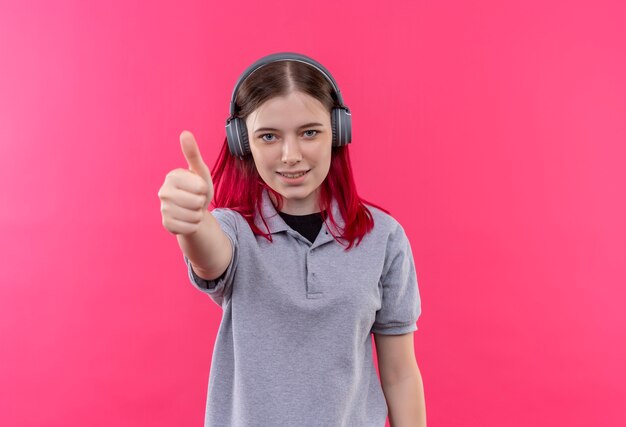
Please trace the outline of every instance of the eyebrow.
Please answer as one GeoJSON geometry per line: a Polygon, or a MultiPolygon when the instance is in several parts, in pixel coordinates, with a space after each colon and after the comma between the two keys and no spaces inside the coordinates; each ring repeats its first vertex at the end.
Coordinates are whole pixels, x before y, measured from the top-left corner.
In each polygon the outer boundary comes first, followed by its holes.
{"type": "MultiPolygon", "coordinates": [[[[267,127],[263,127],[255,130],[254,133],[256,133],[262,131],[280,131],[279,129],[267,127]]],[[[323,124],[315,122],[311,123],[308,123],[301,126],[297,129],[301,129],[307,127],[319,126],[323,126],[323,124]]]]}

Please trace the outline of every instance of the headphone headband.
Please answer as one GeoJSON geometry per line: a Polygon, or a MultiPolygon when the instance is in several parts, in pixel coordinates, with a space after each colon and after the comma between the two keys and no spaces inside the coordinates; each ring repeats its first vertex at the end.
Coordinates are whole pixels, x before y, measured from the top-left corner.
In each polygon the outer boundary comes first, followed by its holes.
{"type": "Polygon", "coordinates": [[[312,66],[320,71],[331,84],[341,107],[345,107],[339,88],[329,71],[321,64],[315,60],[304,55],[293,52],[281,52],[279,53],[274,53],[261,58],[248,67],[242,74],[236,84],[231,95],[230,110],[230,117],[234,117],[236,101],[236,96],[239,88],[248,77],[263,66],[273,62],[290,60],[300,62],[312,66]]]}

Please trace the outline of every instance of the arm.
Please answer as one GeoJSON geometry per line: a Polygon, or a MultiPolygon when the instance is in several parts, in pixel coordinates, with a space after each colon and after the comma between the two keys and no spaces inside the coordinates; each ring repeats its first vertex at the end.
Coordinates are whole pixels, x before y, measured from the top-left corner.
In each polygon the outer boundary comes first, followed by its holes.
{"type": "Polygon", "coordinates": [[[420,372],[415,359],[413,341],[413,333],[398,335],[391,335],[375,334],[375,340],[379,371],[383,390],[389,410],[389,419],[391,427],[426,427],[426,416],[423,384],[420,372]]]}
{"type": "Polygon", "coordinates": [[[212,280],[219,277],[227,268],[231,260],[232,254],[232,245],[227,235],[225,234],[216,218],[207,210],[205,218],[202,221],[199,228],[195,233],[186,235],[178,234],[177,239],[182,251],[192,264],[193,269],[198,275],[206,280],[212,280]]]}

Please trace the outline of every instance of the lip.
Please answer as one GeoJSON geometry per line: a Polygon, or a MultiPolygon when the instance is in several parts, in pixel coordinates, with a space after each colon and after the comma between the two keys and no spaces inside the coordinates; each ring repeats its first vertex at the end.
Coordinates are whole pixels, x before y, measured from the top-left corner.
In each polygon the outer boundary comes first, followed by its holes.
{"type": "Polygon", "coordinates": [[[307,170],[303,170],[289,171],[277,171],[277,173],[282,174],[284,173],[289,174],[296,174],[306,172],[307,172],[311,169],[307,170]]]}
{"type": "MultiPolygon", "coordinates": [[[[289,178],[285,176],[280,172],[276,172],[279,176],[282,181],[288,184],[293,184],[295,185],[303,183],[307,176],[307,173],[305,173],[297,178],[289,178]]],[[[306,172],[311,171],[309,170],[305,171],[300,171],[302,172],[306,172]]],[[[299,173],[297,172],[289,172],[292,173],[299,173]]]]}

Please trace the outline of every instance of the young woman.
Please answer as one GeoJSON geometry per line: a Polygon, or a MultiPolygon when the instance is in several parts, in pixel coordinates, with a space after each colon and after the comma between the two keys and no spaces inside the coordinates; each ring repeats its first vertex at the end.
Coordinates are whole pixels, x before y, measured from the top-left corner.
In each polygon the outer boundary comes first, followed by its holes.
{"type": "Polygon", "coordinates": [[[177,236],[191,283],[224,309],[211,362],[205,420],[205,426],[384,426],[388,414],[392,426],[426,426],[422,379],[414,356],[413,337],[421,307],[411,246],[401,225],[386,211],[358,197],[349,160],[350,113],[331,74],[317,61],[298,53],[283,52],[260,58],[244,72],[234,88],[224,144],[211,174],[201,156],[195,138],[185,130],[181,135],[181,146],[190,168],[171,170],[159,192],[164,227],[177,236]],[[377,375],[372,356],[372,332],[375,336],[380,382],[377,375]],[[211,212],[206,209],[211,201],[215,207],[211,212]]]}

